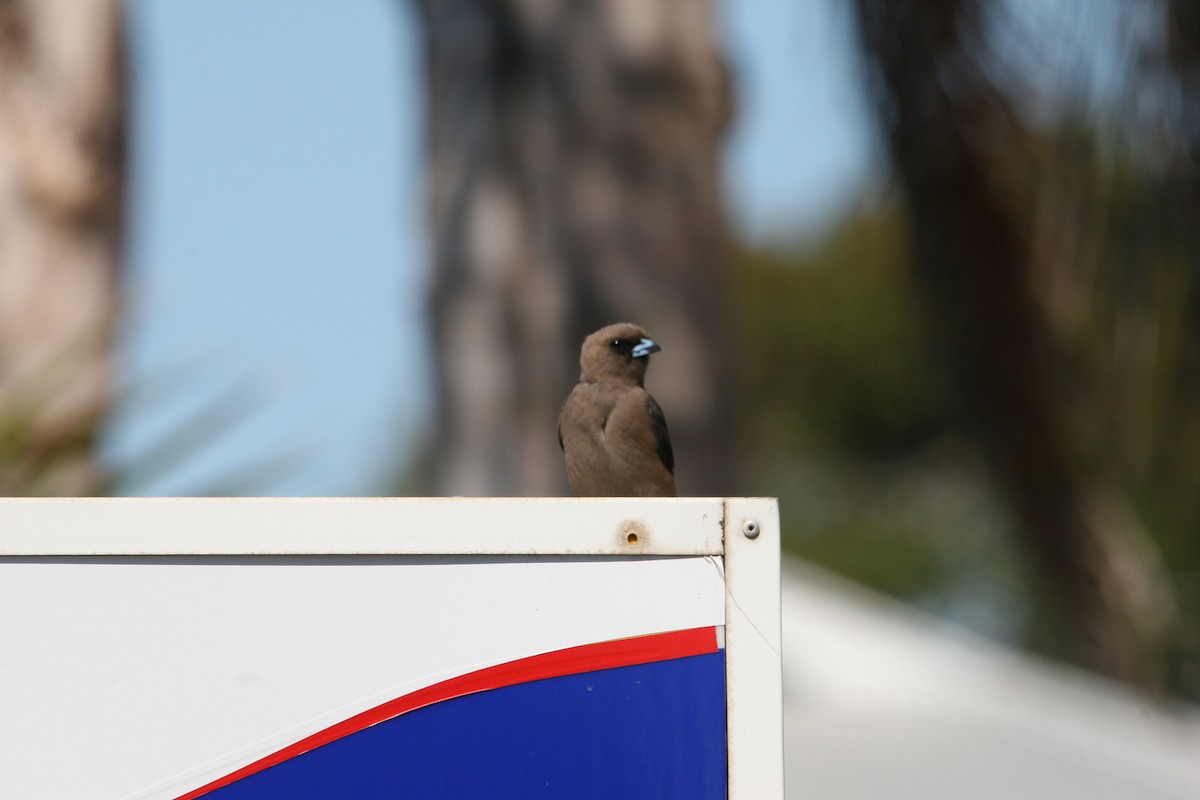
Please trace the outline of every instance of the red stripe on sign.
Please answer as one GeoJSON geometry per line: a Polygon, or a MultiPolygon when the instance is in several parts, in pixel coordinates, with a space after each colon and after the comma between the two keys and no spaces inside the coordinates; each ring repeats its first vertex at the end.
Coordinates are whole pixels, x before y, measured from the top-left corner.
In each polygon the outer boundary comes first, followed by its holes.
{"type": "Polygon", "coordinates": [[[344,720],[188,793],[176,800],[193,800],[232,783],[367,728],[429,705],[475,693],[550,678],[713,653],[719,650],[715,626],[685,630],[583,645],[536,655],[490,667],[446,680],[392,700],[344,720]]]}

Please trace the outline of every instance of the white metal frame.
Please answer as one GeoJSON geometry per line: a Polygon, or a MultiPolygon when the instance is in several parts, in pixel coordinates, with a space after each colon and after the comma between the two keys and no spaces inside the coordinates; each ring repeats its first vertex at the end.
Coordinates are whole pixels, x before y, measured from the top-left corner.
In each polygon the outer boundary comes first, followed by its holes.
{"type": "Polygon", "coordinates": [[[305,499],[0,499],[0,562],[63,557],[314,555],[433,555],[720,556],[725,562],[729,798],[767,800],[783,798],[779,526],[777,502],[766,498],[605,499],[416,499],[309,498],[305,499]]]}

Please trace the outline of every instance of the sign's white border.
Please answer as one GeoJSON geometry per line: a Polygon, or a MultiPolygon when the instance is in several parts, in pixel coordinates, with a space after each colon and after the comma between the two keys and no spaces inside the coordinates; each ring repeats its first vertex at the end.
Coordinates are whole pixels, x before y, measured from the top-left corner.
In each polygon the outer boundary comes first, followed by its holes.
{"type": "Polygon", "coordinates": [[[627,556],[702,555],[723,557],[725,569],[729,798],[770,800],[783,798],[779,526],[777,502],[767,498],[602,499],[382,498],[214,499],[0,499],[0,561],[62,557],[148,556],[353,555],[530,555],[627,556]]]}
{"type": "Polygon", "coordinates": [[[666,501],[638,499],[344,498],[165,498],[41,499],[0,499],[0,556],[292,555],[719,555],[722,551],[724,500],[720,498],[691,498],[666,501]]]}

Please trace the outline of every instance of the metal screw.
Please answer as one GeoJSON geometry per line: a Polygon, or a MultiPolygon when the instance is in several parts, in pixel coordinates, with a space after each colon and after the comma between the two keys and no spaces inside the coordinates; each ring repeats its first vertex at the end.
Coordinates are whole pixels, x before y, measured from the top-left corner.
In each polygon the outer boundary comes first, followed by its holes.
{"type": "Polygon", "coordinates": [[[743,521],[742,529],[744,534],[747,538],[752,540],[757,538],[760,534],[761,530],[759,525],[756,520],[748,519],[743,521]]]}

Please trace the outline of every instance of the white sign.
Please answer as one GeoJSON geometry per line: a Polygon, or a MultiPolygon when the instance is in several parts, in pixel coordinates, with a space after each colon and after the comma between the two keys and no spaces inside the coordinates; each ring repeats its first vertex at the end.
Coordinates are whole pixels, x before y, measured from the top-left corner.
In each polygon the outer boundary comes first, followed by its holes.
{"type": "Polygon", "coordinates": [[[407,796],[596,796],[781,797],[777,510],[771,500],[0,500],[0,797],[127,798],[393,797],[399,785],[407,796]]]}

